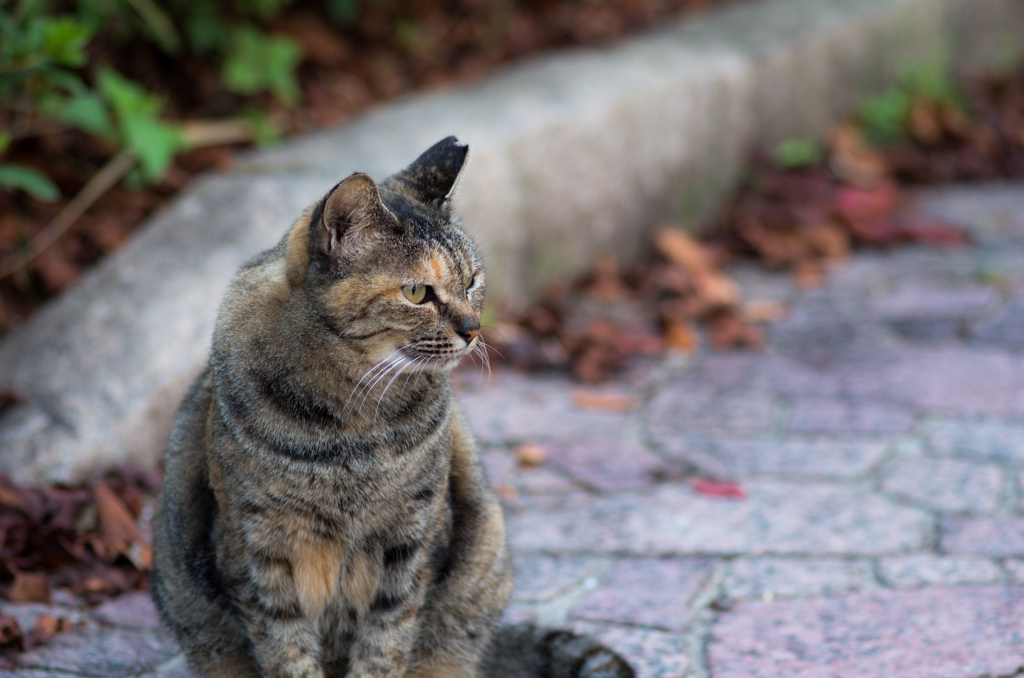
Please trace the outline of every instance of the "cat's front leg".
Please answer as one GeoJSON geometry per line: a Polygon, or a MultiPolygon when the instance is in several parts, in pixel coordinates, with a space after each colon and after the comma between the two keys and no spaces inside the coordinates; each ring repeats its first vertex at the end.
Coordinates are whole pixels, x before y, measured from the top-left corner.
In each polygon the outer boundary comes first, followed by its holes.
{"type": "Polygon", "coordinates": [[[356,641],[352,646],[349,678],[397,678],[406,674],[415,642],[420,608],[423,602],[423,593],[421,585],[403,594],[390,590],[385,586],[378,589],[361,621],[356,641]]]}
{"type": "Polygon", "coordinates": [[[321,664],[321,642],[315,619],[310,617],[303,605],[300,593],[293,576],[294,566],[292,560],[263,557],[249,562],[249,582],[238,602],[257,663],[264,678],[323,678],[324,674],[321,664]]]}

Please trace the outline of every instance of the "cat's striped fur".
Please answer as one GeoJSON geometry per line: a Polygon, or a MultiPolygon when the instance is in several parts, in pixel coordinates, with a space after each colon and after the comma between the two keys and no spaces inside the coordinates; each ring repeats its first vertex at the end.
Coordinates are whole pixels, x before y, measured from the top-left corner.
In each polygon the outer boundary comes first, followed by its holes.
{"type": "Polygon", "coordinates": [[[450,211],[449,197],[468,150],[450,137],[436,144],[405,170],[376,185],[367,175],[353,174],[310,209],[276,246],[242,266],[220,308],[209,365],[183,403],[169,442],[154,549],[153,594],[162,617],[181,642],[193,671],[201,677],[362,678],[440,678],[503,677],[628,678],[633,672],[620,657],[584,637],[526,626],[494,628],[510,595],[511,575],[501,510],[482,473],[471,438],[453,400],[448,373],[476,345],[485,286],[481,257],[450,211]],[[420,304],[402,291],[428,285],[420,304]]]}

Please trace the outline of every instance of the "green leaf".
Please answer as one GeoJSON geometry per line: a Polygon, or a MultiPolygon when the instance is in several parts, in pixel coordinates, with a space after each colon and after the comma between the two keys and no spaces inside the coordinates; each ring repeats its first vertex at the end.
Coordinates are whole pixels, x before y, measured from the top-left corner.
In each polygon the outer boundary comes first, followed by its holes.
{"type": "Polygon", "coordinates": [[[98,95],[90,92],[69,98],[56,105],[45,106],[52,109],[50,115],[67,124],[91,134],[113,140],[117,140],[118,134],[110,117],[108,110],[98,95]]]}
{"type": "Polygon", "coordinates": [[[951,57],[948,46],[940,44],[930,50],[923,59],[910,63],[901,70],[900,85],[910,93],[921,96],[932,102],[960,106],[964,99],[951,76],[951,57]]]}
{"type": "Polygon", "coordinates": [[[150,94],[138,84],[124,77],[112,69],[102,69],[97,78],[97,83],[104,98],[109,102],[119,118],[137,115],[155,117],[162,108],[162,103],[159,98],[150,94]]]}
{"type": "Polygon", "coordinates": [[[92,37],[92,30],[68,15],[52,19],[46,19],[42,21],[42,52],[55,62],[62,65],[73,67],[82,67],[87,61],[87,55],[83,49],[92,37]]]}
{"type": "Polygon", "coordinates": [[[824,159],[825,153],[823,146],[818,140],[808,137],[795,137],[780,142],[774,150],[773,157],[778,164],[785,168],[794,169],[816,165],[824,159]]]}
{"type": "Polygon", "coordinates": [[[56,185],[45,175],[35,169],[15,164],[0,165],[0,186],[10,189],[19,189],[44,202],[53,202],[60,196],[60,192],[56,185]]]}
{"type": "Polygon", "coordinates": [[[91,91],[78,75],[64,68],[48,68],[46,71],[46,81],[50,88],[54,90],[62,90],[73,95],[78,95],[87,93],[91,91]]]}
{"type": "Polygon", "coordinates": [[[894,88],[881,95],[866,98],[860,108],[859,114],[864,127],[865,137],[870,143],[880,146],[889,146],[898,142],[903,136],[911,104],[911,95],[902,89],[894,88]]]}
{"type": "Polygon", "coordinates": [[[229,51],[223,64],[222,78],[228,90],[248,96],[263,91],[269,91],[285,104],[290,105],[297,103],[300,92],[295,71],[301,59],[301,52],[297,44],[291,39],[281,36],[266,35],[251,26],[243,26],[234,30],[229,51]]]}
{"type": "Polygon", "coordinates": [[[4,132],[0,132],[0,154],[8,147],[11,137],[10,133],[4,132]]]}
{"type": "Polygon", "coordinates": [[[156,182],[162,178],[175,153],[187,146],[184,136],[175,126],[148,116],[134,115],[123,119],[122,124],[126,146],[138,161],[143,175],[147,181],[156,182]]]}

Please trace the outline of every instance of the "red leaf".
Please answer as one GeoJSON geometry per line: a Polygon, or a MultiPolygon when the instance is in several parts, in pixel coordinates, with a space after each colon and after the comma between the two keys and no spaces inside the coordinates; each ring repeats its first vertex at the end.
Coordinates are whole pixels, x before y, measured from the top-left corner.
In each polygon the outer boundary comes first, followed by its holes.
{"type": "Polygon", "coordinates": [[[691,486],[695,492],[701,495],[715,497],[743,499],[747,498],[747,493],[739,483],[728,481],[720,481],[702,478],[696,478],[691,481],[691,486]]]}
{"type": "Polygon", "coordinates": [[[894,183],[884,183],[875,188],[865,189],[846,185],[837,192],[835,200],[835,207],[838,213],[850,222],[867,221],[873,221],[892,212],[896,206],[900,194],[894,183]]]}

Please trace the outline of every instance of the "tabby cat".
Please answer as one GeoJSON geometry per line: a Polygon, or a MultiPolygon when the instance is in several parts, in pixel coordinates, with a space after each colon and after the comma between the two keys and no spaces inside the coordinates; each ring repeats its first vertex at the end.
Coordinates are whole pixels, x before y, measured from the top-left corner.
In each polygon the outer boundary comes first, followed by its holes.
{"type": "Polygon", "coordinates": [[[354,174],[338,184],[289,230],[278,245],[244,264],[226,293],[215,328],[210,361],[182,405],[169,442],[155,538],[152,591],[161,616],[179,639],[194,673],[202,677],[338,677],[493,678],[631,678],[634,672],[621,657],[584,636],[526,625],[497,626],[512,586],[502,512],[480,468],[472,439],[454,401],[449,374],[462,358],[477,347],[485,280],[480,254],[451,213],[450,196],[468,151],[451,136],[434,145],[411,165],[377,185],[367,174],[354,174]]]}

